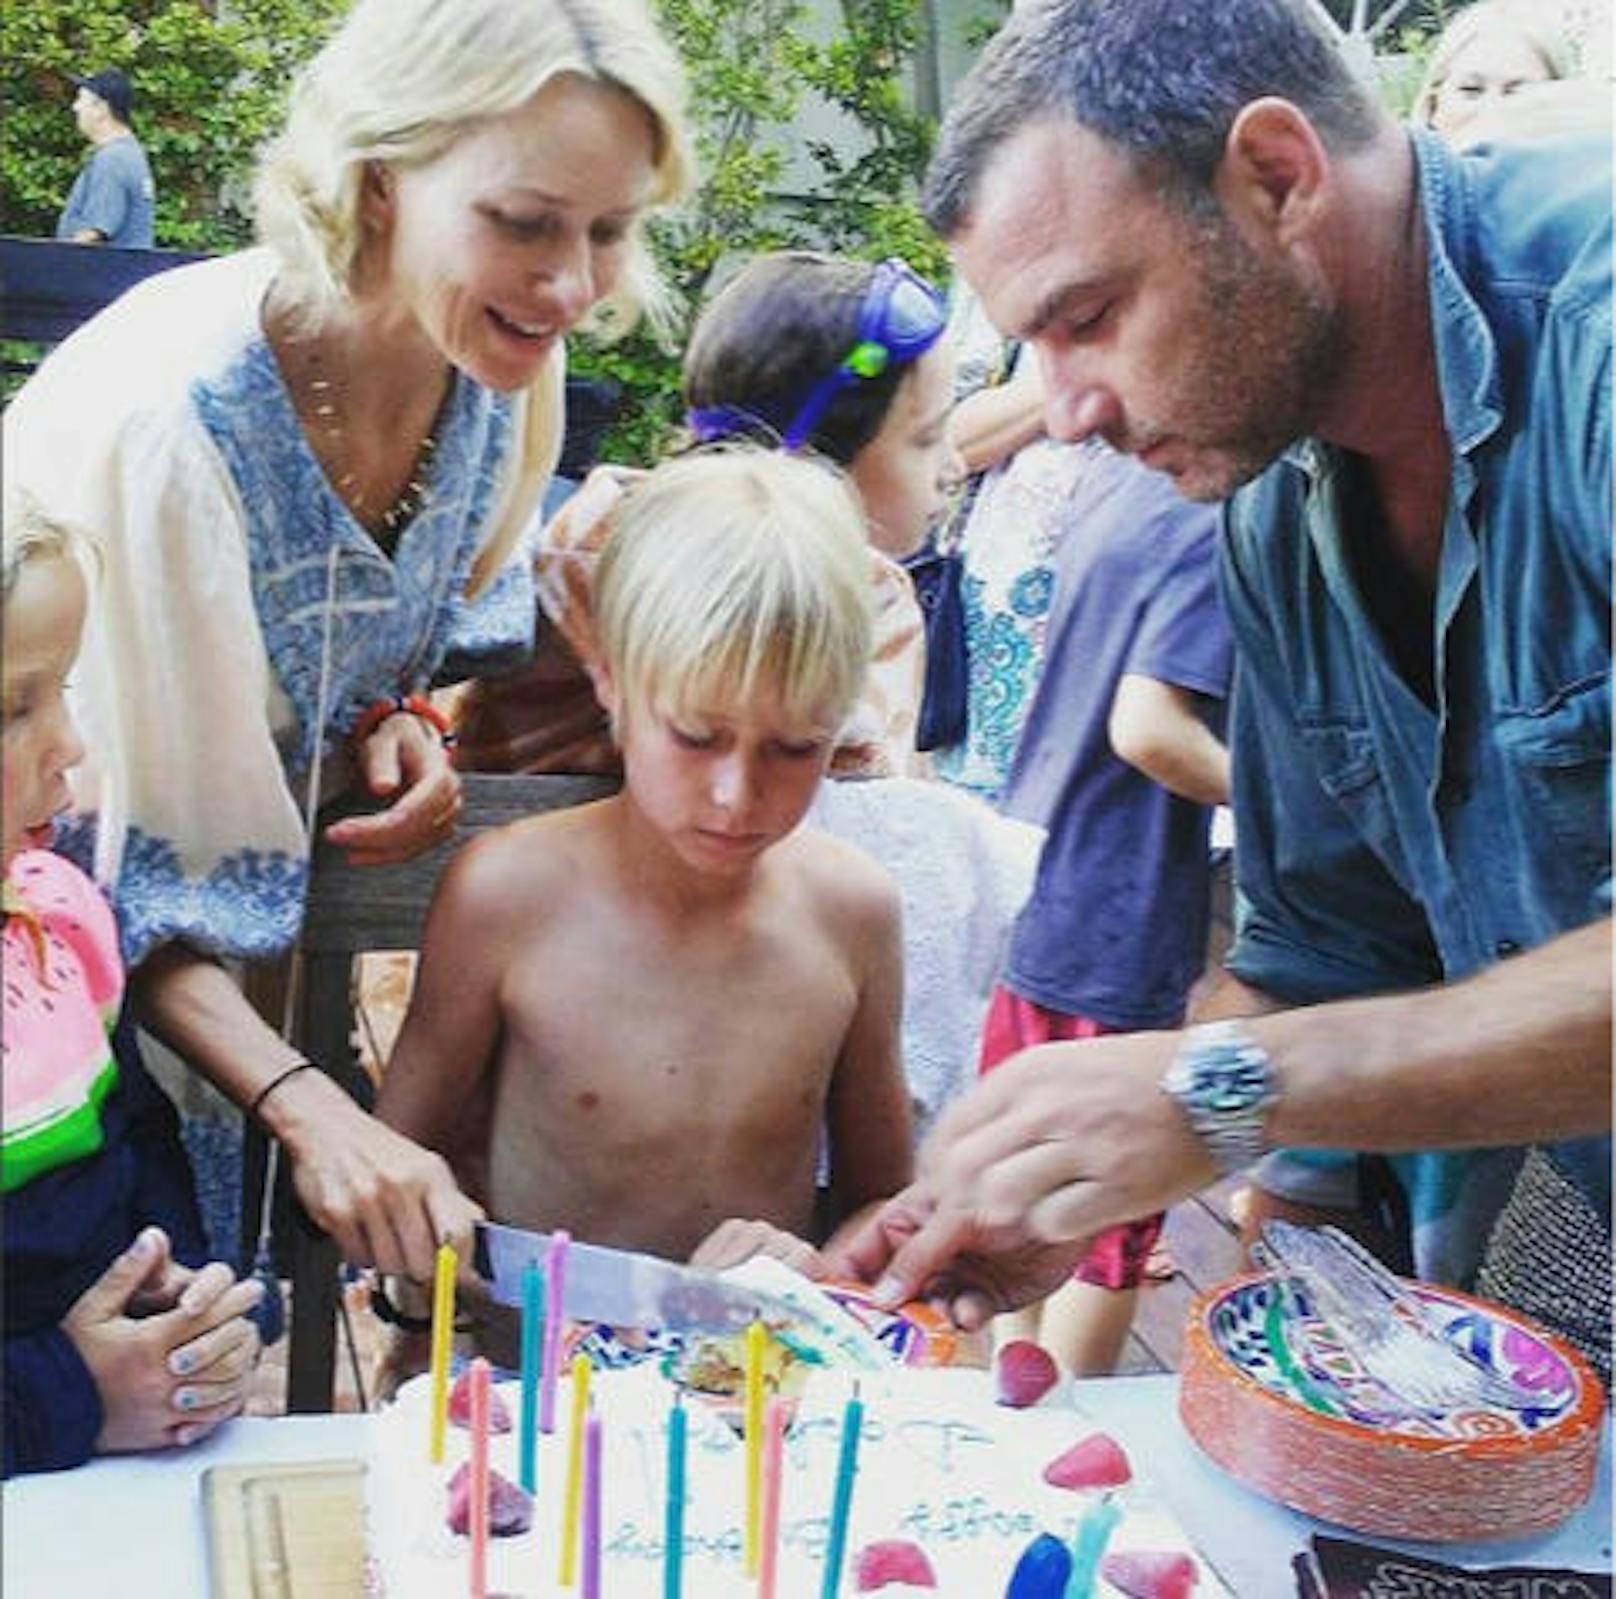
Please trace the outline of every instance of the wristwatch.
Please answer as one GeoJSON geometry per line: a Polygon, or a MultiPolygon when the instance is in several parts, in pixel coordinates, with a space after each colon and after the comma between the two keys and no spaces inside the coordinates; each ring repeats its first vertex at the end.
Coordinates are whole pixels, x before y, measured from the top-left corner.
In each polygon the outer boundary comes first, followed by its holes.
{"type": "Polygon", "coordinates": [[[1265,1133],[1267,1111],[1278,1097],[1276,1076],[1268,1054],[1233,1021],[1221,1021],[1189,1028],[1159,1086],[1179,1104],[1195,1133],[1202,1139],[1221,1171],[1228,1175],[1254,1163],[1268,1148],[1265,1133]]]}

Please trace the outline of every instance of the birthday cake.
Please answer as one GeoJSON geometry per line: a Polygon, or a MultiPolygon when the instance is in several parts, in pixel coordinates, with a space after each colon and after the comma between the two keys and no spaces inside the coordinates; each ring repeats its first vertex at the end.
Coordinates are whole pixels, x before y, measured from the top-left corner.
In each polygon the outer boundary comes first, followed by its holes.
{"type": "MultiPolygon", "coordinates": [[[[989,1375],[981,1370],[891,1368],[882,1372],[813,1371],[797,1401],[780,1457],[776,1595],[783,1599],[821,1595],[844,1437],[855,1382],[862,1411],[839,1592],[928,1593],[959,1599],[1066,1593],[1072,1560],[1091,1564],[1096,1596],[1227,1595],[1169,1513],[1139,1480],[1122,1441],[1109,1438],[1073,1406],[1067,1386],[1059,1387],[1034,1408],[1014,1410],[994,1402],[989,1375]]],[[[669,1430],[676,1390],[662,1369],[651,1363],[594,1374],[590,1390],[599,1439],[598,1591],[615,1599],[660,1599],[674,1590],[691,1599],[755,1598],[759,1583],[743,1573],[747,1515],[747,1449],[724,1408],[687,1394],[681,1401],[686,1436],[680,1585],[667,1587],[665,1535],[669,1478],[669,1430]]],[[[450,1528],[450,1485],[470,1457],[470,1432],[449,1425],[441,1464],[429,1464],[431,1385],[424,1377],[406,1385],[374,1430],[369,1527],[385,1599],[436,1599],[468,1592],[470,1538],[450,1528]]],[[[532,1497],[496,1490],[495,1520],[525,1526],[488,1542],[486,1592],[529,1599],[588,1592],[580,1578],[565,1586],[560,1575],[564,1549],[579,1533],[567,1525],[570,1424],[562,1404],[552,1434],[539,1436],[532,1497]]],[[[490,1436],[490,1468],[505,1484],[519,1482],[520,1385],[513,1380],[492,1390],[514,1426],[490,1436]]]]}

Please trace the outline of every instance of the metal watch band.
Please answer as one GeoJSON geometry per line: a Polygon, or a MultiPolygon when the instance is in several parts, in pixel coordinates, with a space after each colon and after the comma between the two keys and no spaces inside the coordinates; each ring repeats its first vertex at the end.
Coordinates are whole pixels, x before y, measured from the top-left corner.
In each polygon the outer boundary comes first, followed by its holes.
{"type": "Polygon", "coordinates": [[[1222,1172],[1231,1174],[1252,1164],[1267,1151],[1266,1115],[1277,1097],[1275,1073],[1267,1052],[1233,1021],[1219,1021],[1187,1029],[1160,1086],[1174,1098],[1222,1172]]]}

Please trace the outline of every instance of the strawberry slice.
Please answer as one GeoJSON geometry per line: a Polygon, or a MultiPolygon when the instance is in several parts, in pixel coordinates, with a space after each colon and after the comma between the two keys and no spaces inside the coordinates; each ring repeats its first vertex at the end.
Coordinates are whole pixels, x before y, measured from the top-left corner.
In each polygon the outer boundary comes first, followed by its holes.
{"type": "Polygon", "coordinates": [[[1190,1556],[1180,1551],[1118,1551],[1107,1556],[1101,1564],[1101,1576],[1129,1599],[1190,1599],[1197,1581],[1196,1564],[1190,1556]]]}
{"type": "MultiPolygon", "coordinates": [[[[527,1531],[533,1520],[533,1500],[522,1488],[490,1468],[489,1515],[489,1531],[493,1537],[513,1536],[527,1531]]],[[[448,1485],[449,1504],[448,1522],[451,1532],[468,1536],[470,1520],[470,1463],[463,1463],[455,1472],[448,1485]]]]}
{"type": "Polygon", "coordinates": [[[998,1352],[995,1363],[996,1396],[999,1403],[1012,1408],[1026,1408],[1036,1404],[1058,1383],[1059,1373],[1055,1362],[1045,1349],[1030,1340],[1018,1339],[1006,1343],[998,1352]]]}
{"type": "Polygon", "coordinates": [[[1131,1480],[1131,1467],[1126,1454],[1118,1442],[1105,1433],[1094,1433],[1083,1439],[1047,1464],[1043,1472],[1043,1480],[1055,1486],[1070,1489],[1100,1489],[1120,1487],[1131,1480]]]}
{"type": "Polygon", "coordinates": [[[911,1586],[935,1589],[937,1585],[935,1574],[927,1555],[918,1545],[908,1540],[893,1539],[870,1542],[857,1552],[854,1562],[854,1586],[858,1593],[873,1592],[895,1582],[911,1586]]]}
{"type": "MultiPolygon", "coordinates": [[[[469,1430],[471,1414],[470,1387],[470,1370],[469,1365],[455,1381],[450,1394],[447,1411],[448,1420],[452,1425],[469,1430]]],[[[491,1434],[509,1433],[513,1425],[509,1410],[497,1389],[491,1387],[489,1399],[489,1430],[491,1434]]]]}

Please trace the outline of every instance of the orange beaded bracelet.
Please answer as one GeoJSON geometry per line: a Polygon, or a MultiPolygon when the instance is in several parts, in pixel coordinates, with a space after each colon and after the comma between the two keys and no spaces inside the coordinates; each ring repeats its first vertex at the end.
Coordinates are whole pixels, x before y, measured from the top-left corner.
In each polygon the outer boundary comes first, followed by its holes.
{"type": "Polygon", "coordinates": [[[361,746],[384,721],[397,714],[410,714],[424,720],[436,730],[444,747],[452,748],[458,741],[452,725],[443,712],[424,695],[411,694],[406,696],[392,696],[375,701],[361,714],[352,731],[351,740],[356,747],[361,746]]]}

